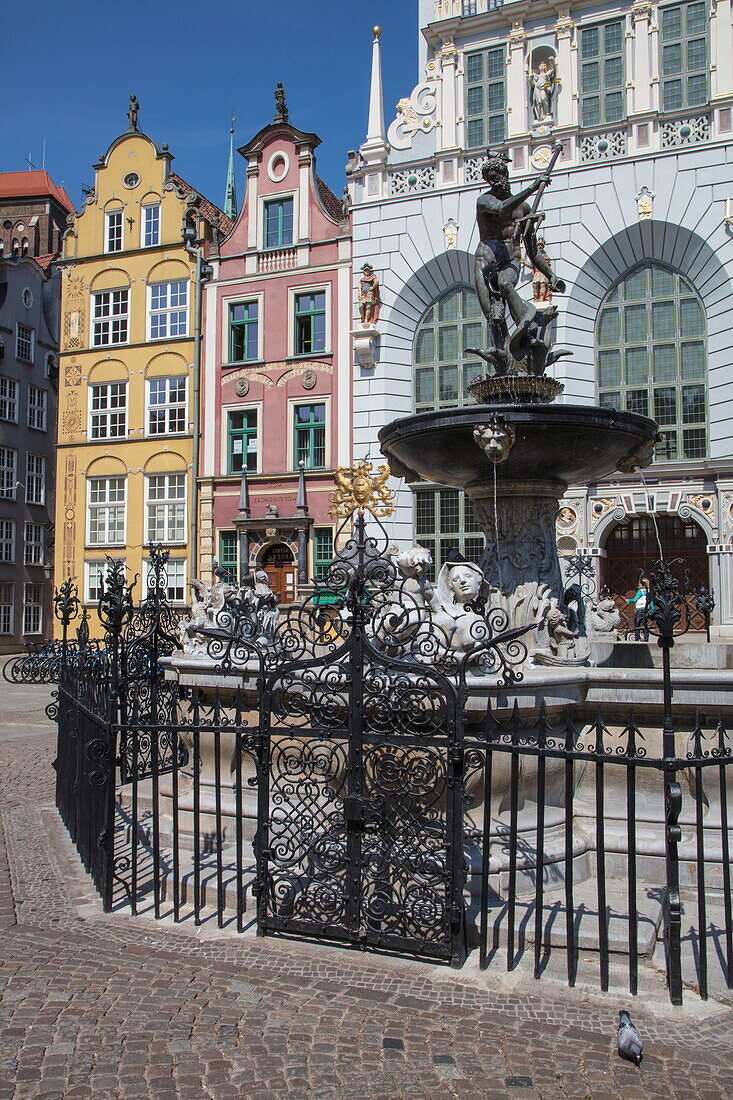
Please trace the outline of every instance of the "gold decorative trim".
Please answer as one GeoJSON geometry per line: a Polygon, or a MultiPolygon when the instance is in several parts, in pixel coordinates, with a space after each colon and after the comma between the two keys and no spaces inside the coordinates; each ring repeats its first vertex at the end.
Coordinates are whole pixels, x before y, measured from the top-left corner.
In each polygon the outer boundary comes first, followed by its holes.
{"type": "Polygon", "coordinates": [[[373,464],[366,462],[360,462],[350,467],[339,467],[335,472],[335,480],[337,488],[330,498],[333,505],[330,514],[339,518],[347,518],[355,512],[361,515],[367,510],[376,518],[386,517],[394,512],[394,491],[387,488],[387,482],[391,474],[388,464],[380,464],[377,474],[372,474],[373,464]]]}

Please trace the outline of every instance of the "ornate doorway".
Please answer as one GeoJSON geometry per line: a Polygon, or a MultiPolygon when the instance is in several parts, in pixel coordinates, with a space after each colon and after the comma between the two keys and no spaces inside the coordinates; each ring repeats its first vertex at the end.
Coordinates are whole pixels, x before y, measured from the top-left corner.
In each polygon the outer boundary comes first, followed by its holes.
{"type": "Polygon", "coordinates": [[[285,543],[277,543],[269,546],[264,553],[260,567],[266,572],[272,590],[279,598],[281,604],[290,604],[295,600],[297,572],[293,553],[285,543]]]}
{"type": "MultiPolygon", "coordinates": [[[[648,575],[654,564],[659,558],[659,547],[652,519],[648,516],[638,516],[619,524],[611,531],[606,544],[607,557],[603,563],[601,583],[608,586],[621,612],[625,629],[633,625],[633,607],[625,602],[637,591],[640,571],[648,575]]],[[[668,560],[683,558],[689,573],[689,587],[697,590],[702,584],[709,588],[709,562],[705,532],[691,520],[684,521],[675,516],[663,515],[656,518],[664,557],[668,560]]],[[[704,630],[704,618],[692,606],[692,630],[704,630]]]]}

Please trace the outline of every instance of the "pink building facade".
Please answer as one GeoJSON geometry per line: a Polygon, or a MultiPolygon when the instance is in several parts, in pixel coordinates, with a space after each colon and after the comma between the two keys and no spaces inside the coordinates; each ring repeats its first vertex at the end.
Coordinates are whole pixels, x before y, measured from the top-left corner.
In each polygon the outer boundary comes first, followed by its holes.
{"type": "Polygon", "coordinates": [[[247,161],[246,193],[236,223],[213,259],[214,276],[206,288],[202,361],[202,431],[200,471],[200,571],[205,580],[219,564],[233,581],[254,568],[263,568],[284,605],[310,589],[332,555],[336,524],[329,511],[334,468],[351,462],[352,444],[350,331],[352,315],[351,242],[348,219],[339,200],[316,175],[314,152],[321,140],[292,126],[281,96],[275,120],[238,151],[247,161]]]}

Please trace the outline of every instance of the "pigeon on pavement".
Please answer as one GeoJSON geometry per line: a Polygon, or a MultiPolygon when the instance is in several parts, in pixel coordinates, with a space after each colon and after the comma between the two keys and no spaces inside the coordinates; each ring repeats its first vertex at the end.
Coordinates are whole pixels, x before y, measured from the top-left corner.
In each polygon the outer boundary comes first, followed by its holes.
{"type": "Polygon", "coordinates": [[[619,1022],[617,1032],[617,1038],[618,1052],[621,1057],[639,1065],[642,1059],[643,1043],[639,1032],[632,1022],[628,1013],[622,1010],[619,1014],[619,1022]]]}

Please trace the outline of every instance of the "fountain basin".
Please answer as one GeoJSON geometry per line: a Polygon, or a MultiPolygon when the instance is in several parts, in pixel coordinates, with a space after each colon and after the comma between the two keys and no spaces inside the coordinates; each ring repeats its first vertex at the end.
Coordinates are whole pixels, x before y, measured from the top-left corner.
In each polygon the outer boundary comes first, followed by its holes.
{"type": "Polygon", "coordinates": [[[510,482],[514,492],[518,483],[557,483],[559,497],[570,484],[593,482],[622,468],[640,448],[653,445],[658,433],[655,421],[641,415],[593,406],[559,405],[502,405],[484,405],[418,414],[391,422],[380,430],[378,438],[394,474],[413,481],[418,476],[440,484],[471,491],[493,485],[494,465],[474,439],[474,428],[497,416],[514,430],[515,440],[507,457],[496,465],[498,489],[510,482]]]}

